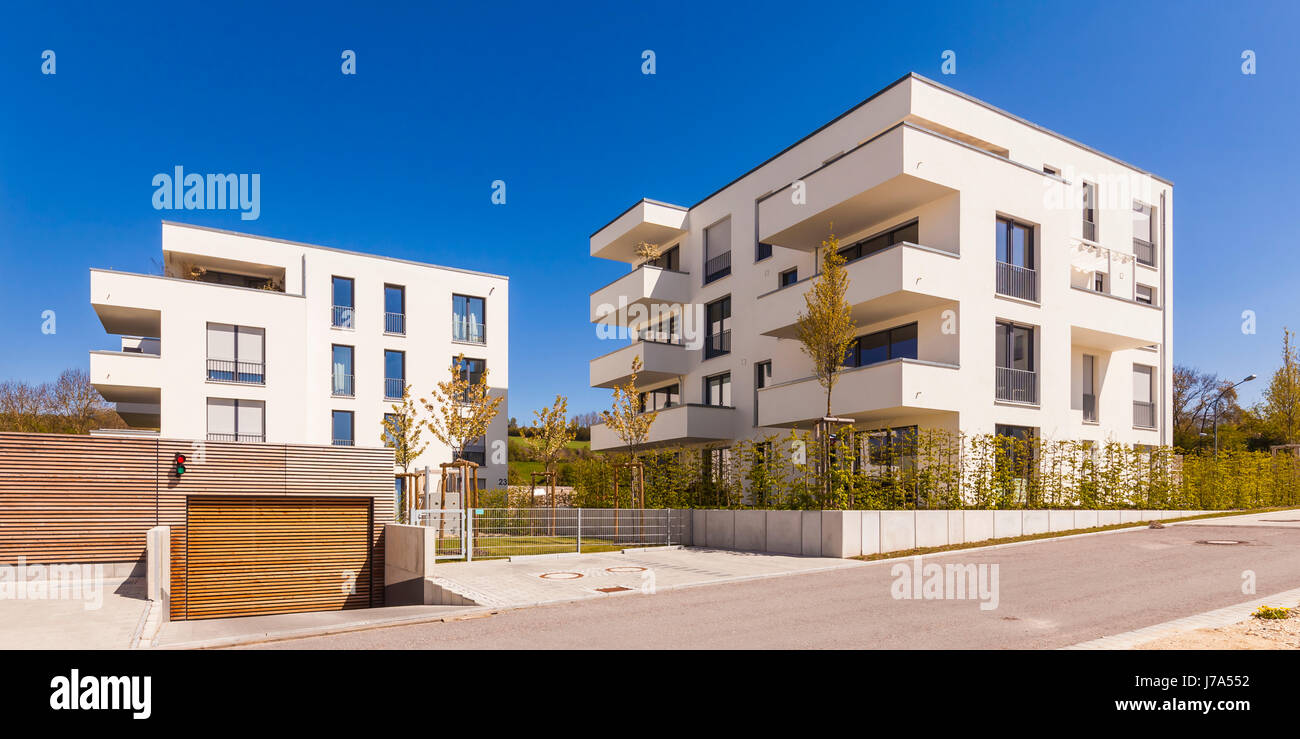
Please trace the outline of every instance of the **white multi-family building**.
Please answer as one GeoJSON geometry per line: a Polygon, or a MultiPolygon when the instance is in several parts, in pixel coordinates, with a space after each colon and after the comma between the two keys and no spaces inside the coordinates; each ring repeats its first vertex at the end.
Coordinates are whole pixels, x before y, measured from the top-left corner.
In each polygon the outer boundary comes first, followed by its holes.
{"type": "MultiPolygon", "coordinates": [[[[848,296],[858,333],[834,390],[831,416],[853,419],[858,429],[938,428],[953,431],[1156,445],[1171,441],[1172,352],[1172,183],[933,81],[909,74],[691,207],[642,200],[590,236],[590,255],[628,264],[631,272],[591,294],[591,317],[599,335],[615,337],[626,327],[632,335],[590,363],[590,385],[604,389],[626,382],[634,357],[644,364],[638,380],[646,408],[660,410],[648,440],[651,445],[721,444],[814,425],[826,413],[825,396],[795,335],[805,295],[819,271],[819,248],[833,231],[847,260],[848,296]],[[655,260],[637,256],[641,242],[660,247],[655,260]]],[[[591,433],[595,450],[621,446],[611,430],[597,425],[591,433]]]]}
{"type": "MultiPolygon", "coordinates": [[[[410,384],[414,398],[429,398],[437,382],[449,379],[452,362],[463,354],[466,371],[474,381],[486,368],[492,395],[506,396],[508,384],[508,278],[501,276],[164,221],[162,228],[162,276],[91,269],[89,298],[107,333],[121,335],[120,350],[90,352],[90,377],[95,386],[131,427],[154,429],[167,438],[223,441],[382,446],[383,419],[410,384]]],[[[487,437],[467,445],[464,456],[483,465],[478,474],[487,488],[505,484],[507,412],[504,401],[487,437]]],[[[450,462],[452,453],[424,432],[430,445],[414,467],[450,462]]]]}

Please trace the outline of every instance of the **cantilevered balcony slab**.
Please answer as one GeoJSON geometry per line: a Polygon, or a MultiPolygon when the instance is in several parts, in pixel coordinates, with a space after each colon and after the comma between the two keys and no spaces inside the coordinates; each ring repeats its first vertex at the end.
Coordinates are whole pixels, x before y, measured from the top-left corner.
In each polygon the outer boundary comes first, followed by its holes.
{"type": "MultiPolygon", "coordinates": [[[[626,384],[630,378],[632,363],[637,358],[641,358],[642,368],[637,377],[638,386],[644,387],[660,382],[670,380],[688,373],[692,364],[692,351],[680,344],[639,341],[592,360],[589,365],[590,387],[610,388],[626,384]]],[[[693,359],[698,362],[700,351],[695,349],[693,359]]]]}
{"type": "Polygon", "coordinates": [[[91,269],[91,304],[107,333],[149,337],[159,337],[161,332],[161,304],[156,297],[159,277],[91,269]]]}
{"type": "Polygon", "coordinates": [[[590,299],[591,322],[626,322],[631,306],[638,305],[648,309],[655,305],[668,306],[681,306],[690,299],[690,278],[689,273],[644,265],[624,276],[592,293],[590,299]]]}
{"type": "Polygon", "coordinates": [[[1160,308],[1081,288],[1071,288],[1067,296],[1071,328],[1071,344],[1078,346],[1106,351],[1118,351],[1162,344],[1164,339],[1162,331],[1165,316],[1160,308]]]}
{"type": "Polygon", "coordinates": [[[686,233],[688,208],[644,199],[590,236],[590,255],[597,257],[631,263],[638,259],[635,250],[637,244],[642,241],[662,246],[686,233]]]}
{"type": "MultiPolygon", "coordinates": [[[[734,432],[736,408],[728,406],[714,406],[687,404],[676,406],[658,411],[645,443],[647,448],[675,445],[699,444],[731,439],[734,432]]],[[[616,434],[604,424],[595,424],[591,430],[591,447],[594,452],[621,448],[623,443],[616,434]]]]}
{"type": "MultiPolygon", "coordinates": [[[[960,299],[962,283],[969,278],[963,274],[959,255],[909,243],[901,243],[848,264],[846,270],[849,280],[845,298],[853,307],[853,315],[856,325],[863,326],[948,303],[955,303],[960,299]]],[[[785,338],[795,338],[797,317],[805,308],[805,295],[817,277],[813,276],[759,297],[752,318],[761,334],[785,338]]]]}
{"type": "MultiPolygon", "coordinates": [[[[956,412],[965,390],[958,381],[958,365],[905,359],[898,359],[841,372],[832,394],[831,416],[867,423],[879,421],[885,422],[903,415],[956,412]]],[[[825,391],[814,377],[771,385],[758,391],[758,420],[760,426],[811,428],[816,421],[826,415],[825,391]]]]}

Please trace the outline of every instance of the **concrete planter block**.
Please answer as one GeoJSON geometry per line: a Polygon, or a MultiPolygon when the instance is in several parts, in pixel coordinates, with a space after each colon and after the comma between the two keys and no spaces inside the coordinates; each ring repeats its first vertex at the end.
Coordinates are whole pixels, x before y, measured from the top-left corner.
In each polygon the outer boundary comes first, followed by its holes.
{"type": "Polygon", "coordinates": [[[1105,526],[1117,524],[1121,522],[1120,517],[1120,511],[1116,510],[1099,510],[1097,513],[1097,526],[1105,526]]]}
{"type": "Polygon", "coordinates": [[[994,538],[1016,537],[1022,535],[1023,527],[1023,512],[1018,510],[1012,511],[998,510],[994,512],[994,538]]]}
{"type": "Polygon", "coordinates": [[[915,529],[916,547],[939,547],[948,545],[948,511],[941,511],[919,510],[915,512],[915,529]]]}
{"type": "Polygon", "coordinates": [[[766,511],[760,510],[740,510],[735,512],[735,540],[734,545],[736,549],[746,551],[763,552],[767,551],[766,530],[766,511]]]}
{"type": "Polygon", "coordinates": [[[802,545],[802,556],[822,557],[821,544],[821,533],[822,511],[803,511],[801,523],[802,545]]]}
{"type": "Polygon", "coordinates": [[[1027,510],[1022,512],[1022,535],[1029,535],[1047,533],[1050,529],[1050,518],[1049,511],[1043,510],[1027,510]]]}
{"type": "Polygon", "coordinates": [[[965,543],[964,520],[964,511],[953,510],[947,512],[948,522],[948,540],[949,544],[960,544],[965,543]]]}
{"type": "Polygon", "coordinates": [[[994,535],[994,511],[988,510],[962,510],[965,543],[972,543],[992,539],[994,535]]]}
{"type": "Polygon", "coordinates": [[[706,517],[706,546],[710,548],[727,549],[735,549],[735,511],[727,510],[708,510],[706,517]]]}
{"type": "Polygon", "coordinates": [[[916,548],[915,511],[880,511],[881,540],[881,552],[886,553],[916,548]]]}
{"type": "Polygon", "coordinates": [[[1118,512],[1121,514],[1120,523],[1134,523],[1141,520],[1140,511],[1132,510],[1122,510],[1118,512]]]}
{"type": "Polygon", "coordinates": [[[862,555],[880,554],[881,530],[881,511],[861,511],[861,533],[860,540],[861,544],[860,551],[862,555]]]}
{"type": "Polygon", "coordinates": [[[1077,529],[1092,528],[1098,526],[1098,511],[1094,510],[1078,510],[1074,512],[1074,524],[1073,528],[1077,529]]]}
{"type": "Polygon", "coordinates": [[[766,552],[796,555],[802,554],[802,511],[770,510],[766,512],[766,552]]]}
{"type": "Polygon", "coordinates": [[[861,525],[862,517],[860,511],[823,511],[821,523],[821,556],[843,558],[858,556],[861,552],[861,525]]]}
{"type": "Polygon", "coordinates": [[[707,528],[706,524],[707,516],[707,510],[701,509],[694,509],[690,511],[691,517],[691,545],[701,547],[706,546],[707,536],[707,528]]]}
{"type": "Polygon", "coordinates": [[[1066,531],[1075,528],[1075,512],[1067,510],[1053,510],[1048,511],[1049,519],[1049,531],[1054,532],[1066,531]]]}
{"type": "Polygon", "coordinates": [[[692,545],[692,522],[693,518],[692,511],[688,509],[673,509],[673,516],[675,528],[672,535],[675,537],[675,542],[687,546],[692,545]]]}

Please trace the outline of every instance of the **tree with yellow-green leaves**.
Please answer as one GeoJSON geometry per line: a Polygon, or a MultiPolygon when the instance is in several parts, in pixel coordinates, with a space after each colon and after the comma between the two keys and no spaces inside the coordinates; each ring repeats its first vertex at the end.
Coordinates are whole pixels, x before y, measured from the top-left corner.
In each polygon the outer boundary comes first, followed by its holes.
{"type": "MultiPolygon", "coordinates": [[[[643,410],[636,381],[642,366],[641,357],[635,357],[632,362],[629,380],[625,385],[617,386],[613,389],[612,408],[601,412],[601,417],[606,426],[615,433],[622,442],[627,451],[629,464],[636,462],[639,447],[645,443],[658,412],[643,410]]],[[[616,499],[615,508],[619,507],[616,499]]]]}
{"type": "MultiPolygon", "coordinates": [[[[504,398],[500,396],[492,397],[489,392],[488,373],[486,368],[476,382],[471,382],[464,369],[464,355],[460,354],[454,359],[450,369],[450,380],[437,383],[430,400],[421,398],[420,402],[430,414],[425,425],[435,439],[451,448],[456,458],[460,458],[468,442],[485,436],[504,398]]],[[[445,488],[440,502],[445,506],[445,488]]]]}
{"type": "MultiPolygon", "coordinates": [[[[394,450],[394,462],[402,468],[404,474],[409,474],[409,468],[427,447],[427,441],[422,440],[423,424],[419,417],[418,409],[411,395],[411,386],[407,384],[404,388],[401,404],[391,404],[392,412],[384,415],[382,422],[381,440],[385,446],[394,450]]],[[[408,500],[403,500],[398,507],[399,522],[409,504],[408,500]]],[[[409,494],[407,487],[410,483],[409,478],[404,478],[403,496],[409,494]]]]}
{"type": "Polygon", "coordinates": [[[1295,333],[1284,327],[1281,365],[1275,373],[1263,395],[1259,413],[1269,434],[1284,444],[1300,444],[1300,353],[1294,343],[1295,333]]]}
{"type": "Polygon", "coordinates": [[[578,428],[577,423],[567,418],[567,399],[562,395],[557,395],[552,406],[534,411],[534,425],[530,431],[520,430],[524,437],[536,450],[538,457],[548,477],[547,483],[552,511],[552,526],[554,521],[556,470],[555,465],[561,453],[577,436],[578,428]]]}

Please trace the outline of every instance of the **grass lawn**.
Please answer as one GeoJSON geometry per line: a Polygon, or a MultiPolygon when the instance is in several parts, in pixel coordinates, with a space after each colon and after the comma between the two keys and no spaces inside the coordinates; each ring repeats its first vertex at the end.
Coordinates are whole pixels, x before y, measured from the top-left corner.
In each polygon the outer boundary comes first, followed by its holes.
{"type": "MultiPolygon", "coordinates": [[[[552,536],[500,535],[477,533],[473,559],[487,559],[529,555],[577,552],[577,537],[560,535],[552,536]]],[[[581,553],[615,552],[627,548],[651,545],[633,543],[619,544],[606,539],[582,537],[581,553]]],[[[460,551],[460,537],[447,537],[439,540],[438,550],[442,552],[460,551]]]]}

